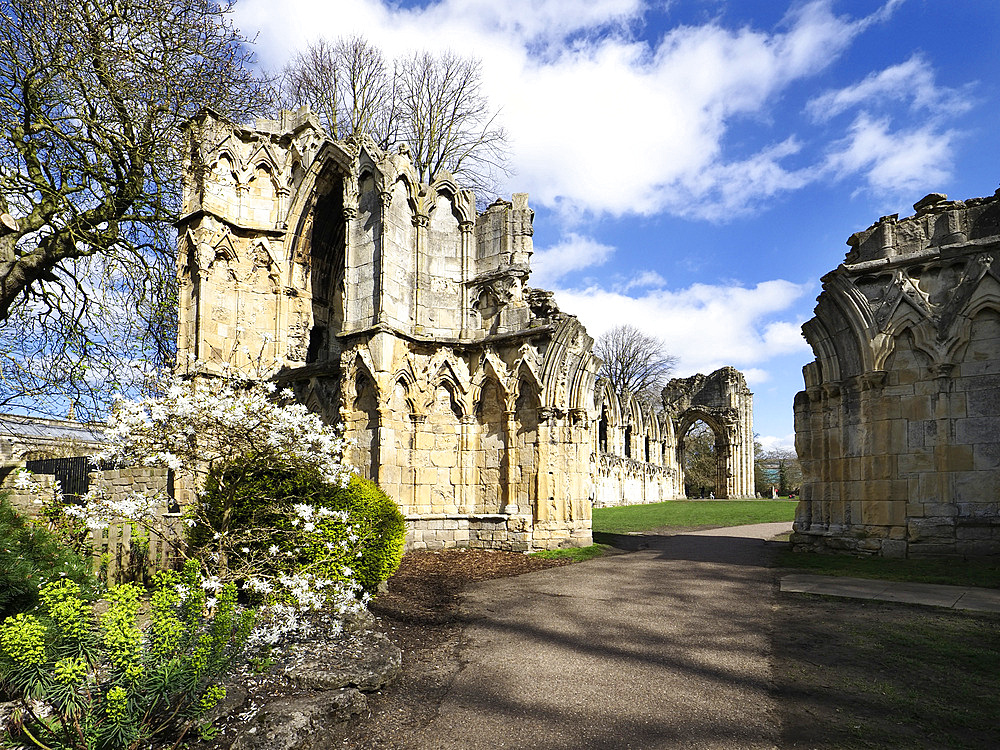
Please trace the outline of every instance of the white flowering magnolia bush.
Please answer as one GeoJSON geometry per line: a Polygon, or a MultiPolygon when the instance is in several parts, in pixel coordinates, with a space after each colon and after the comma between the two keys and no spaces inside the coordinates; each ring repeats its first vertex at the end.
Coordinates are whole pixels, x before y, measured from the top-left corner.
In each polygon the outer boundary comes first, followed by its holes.
{"type": "MultiPolygon", "coordinates": [[[[208,586],[236,583],[263,615],[257,637],[270,643],[298,624],[304,611],[325,606],[342,615],[362,608],[367,597],[355,578],[352,564],[360,557],[362,536],[354,530],[349,511],[319,506],[316,497],[347,486],[352,474],[344,462],[345,440],[340,432],[294,401],[291,390],[280,391],[272,382],[231,377],[187,380],[172,376],[163,385],[163,397],[118,402],[107,426],[108,448],[94,459],[103,466],[160,467],[175,470],[179,482],[193,490],[195,501],[183,509],[186,534],[175,542],[178,557],[197,561],[208,586]]],[[[84,496],[82,505],[66,509],[97,531],[111,523],[129,522],[152,532],[171,501],[164,492],[114,494],[98,488],[84,496]]]]}

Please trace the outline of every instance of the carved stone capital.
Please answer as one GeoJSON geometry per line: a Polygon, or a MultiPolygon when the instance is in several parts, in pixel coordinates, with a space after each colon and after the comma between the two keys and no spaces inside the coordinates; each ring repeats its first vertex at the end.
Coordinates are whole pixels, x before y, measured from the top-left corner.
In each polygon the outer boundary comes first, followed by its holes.
{"type": "Polygon", "coordinates": [[[425,214],[418,213],[413,215],[412,219],[412,223],[414,227],[421,228],[426,228],[429,224],[429,216],[425,214]]]}
{"type": "Polygon", "coordinates": [[[863,390],[869,390],[881,388],[885,384],[887,375],[886,371],[882,370],[876,370],[862,374],[860,378],[861,386],[863,390]]]}
{"type": "Polygon", "coordinates": [[[940,363],[930,365],[930,370],[933,376],[937,379],[946,379],[951,377],[955,367],[954,363],[940,363]]]}

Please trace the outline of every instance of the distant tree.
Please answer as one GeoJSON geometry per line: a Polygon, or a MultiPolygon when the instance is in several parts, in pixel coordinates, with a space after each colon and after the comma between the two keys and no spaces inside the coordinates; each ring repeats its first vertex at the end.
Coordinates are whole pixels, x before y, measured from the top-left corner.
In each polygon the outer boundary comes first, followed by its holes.
{"type": "Polygon", "coordinates": [[[231,3],[219,4],[211,0],[17,0],[0,5],[0,396],[0,404],[46,411],[44,397],[58,392],[84,412],[115,390],[122,378],[143,377],[147,364],[167,364],[174,350],[175,233],[183,152],[181,125],[205,105],[234,117],[263,107],[266,89],[251,71],[252,52],[230,19],[231,3]]]}
{"type": "Polygon", "coordinates": [[[757,491],[764,495],[769,496],[773,487],[779,495],[786,495],[790,492],[796,492],[800,489],[802,481],[802,472],[800,463],[794,449],[782,448],[776,448],[766,451],[758,451],[755,460],[755,481],[757,485],[757,491]]]}
{"type": "Polygon", "coordinates": [[[697,496],[706,496],[717,491],[717,457],[715,447],[715,433],[703,422],[696,422],[683,439],[684,445],[683,458],[685,493],[688,497],[697,496]]]}
{"type": "Polygon", "coordinates": [[[623,325],[612,329],[597,338],[594,348],[595,355],[603,361],[599,375],[608,380],[613,391],[623,397],[632,394],[651,404],[658,404],[661,391],[666,384],[678,358],[668,353],[666,345],[662,340],[648,335],[631,325],[623,325]]]}
{"type": "Polygon", "coordinates": [[[385,150],[405,143],[421,181],[430,182],[443,168],[453,173],[466,186],[486,194],[495,193],[500,176],[507,175],[507,133],[497,123],[498,112],[490,107],[482,88],[480,61],[446,52],[437,56],[423,51],[388,63],[380,50],[362,37],[342,37],[333,42],[319,39],[297,55],[280,75],[280,96],[285,107],[308,104],[319,116],[330,136],[338,140],[363,131],[385,150]]]}

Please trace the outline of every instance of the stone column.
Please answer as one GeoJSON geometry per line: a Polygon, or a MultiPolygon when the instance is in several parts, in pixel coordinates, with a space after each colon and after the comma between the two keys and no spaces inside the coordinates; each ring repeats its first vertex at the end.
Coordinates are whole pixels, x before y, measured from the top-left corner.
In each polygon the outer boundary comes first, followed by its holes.
{"type": "Polygon", "coordinates": [[[410,510],[411,514],[417,512],[417,507],[426,506],[427,510],[422,512],[429,512],[431,504],[430,499],[430,486],[421,485],[418,480],[420,472],[416,465],[416,456],[421,452],[418,447],[419,436],[424,430],[427,418],[426,414],[412,414],[412,435],[410,459],[410,466],[412,486],[412,502],[410,510]]]}
{"type": "Polygon", "coordinates": [[[537,486],[537,498],[538,508],[537,515],[539,520],[553,520],[548,517],[548,505],[550,498],[558,505],[558,500],[556,496],[558,491],[554,468],[552,465],[554,457],[552,447],[549,442],[555,442],[555,437],[552,433],[552,427],[551,422],[554,416],[554,410],[550,407],[539,407],[537,411],[538,419],[537,435],[538,445],[537,486]]]}
{"type": "Polygon", "coordinates": [[[478,452],[473,444],[476,431],[476,420],[474,414],[465,414],[460,419],[460,448],[458,460],[461,482],[457,489],[456,501],[460,513],[471,514],[475,512],[475,473],[477,464],[476,459],[478,452]]]}
{"type": "MultiPolygon", "coordinates": [[[[351,205],[345,205],[343,210],[345,251],[344,256],[344,292],[342,296],[342,307],[341,311],[343,328],[347,329],[354,311],[350,309],[349,302],[350,297],[349,288],[350,280],[348,276],[349,271],[354,267],[355,260],[354,258],[352,236],[355,221],[357,220],[358,210],[357,206],[351,205]]],[[[331,336],[336,334],[332,330],[331,336]]],[[[336,277],[336,270],[333,275],[336,277]]]]}
{"type": "Polygon", "coordinates": [[[515,410],[504,410],[504,444],[505,448],[504,483],[503,495],[505,503],[500,512],[513,515],[519,513],[515,492],[515,469],[518,465],[517,460],[517,451],[515,443],[516,433],[515,410]]]}
{"type": "Polygon", "coordinates": [[[281,229],[285,224],[285,219],[288,209],[289,199],[291,191],[289,187],[285,185],[279,185],[277,189],[277,208],[275,220],[275,229],[281,229]]]}
{"type": "Polygon", "coordinates": [[[473,265],[474,261],[474,221],[462,221],[459,226],[460,232],[462,272],[461,283],[461,316],[460,323],[462,338],[470,336],[470,291],[467,283],[474,277],[473,265]]]}
{"type": "Polygon", "coordinates": [[[387,477],[387,469],[395,463],[395,458],[394,432],[390,424],[393,414],[388,405],[383,403],[377,406],[376,437],[375,443],[377,455],[372,457],[372,463],[376,468],[372,480],[381,485],[387,477]]]}
{"type": "Polygon", "coordinates": [[[383,191],[379,193],[380,203],[380,226],[376,244],[376,259],[377,267],[374,271],[377,282],[373,300],[375,308],[376,324],[381,325],[387,324],[385,292],[385,260],[386,226],[392,199],[392,191],[383,191]]]}
{"type": "Polygon", "coordinates": [[[235,185],[237,200],[237,215],[239,223],[245,225],[251,223],[252,212],[248,200],[248,195],[250,191],[250,187],[249,183],[240,182],[235,185]]]}
{"type": "Polygon", "coordinates": [[[422,332],[424,327],[421,322],[421,313],[422,297],[421,290],[422,282],[420,270],[421,259],[425,256],[427,241],[426,236],[429,223],[429,215],[416,213],[412,218],[412,223],[415,229],[415,235],[413,261],[413,303],[411,318],[414,332],[422,332]]]}

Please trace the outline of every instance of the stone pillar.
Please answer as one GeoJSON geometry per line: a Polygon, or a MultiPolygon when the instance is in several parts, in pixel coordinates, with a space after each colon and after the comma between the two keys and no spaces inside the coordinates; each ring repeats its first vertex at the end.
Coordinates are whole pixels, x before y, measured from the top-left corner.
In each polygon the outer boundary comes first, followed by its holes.
{"type": "Polygon", "coordinates": [[[289,206],[290,190],[288,186],[284,185],[279,185],[277,189],[277,208],[275,220],[275,228],[280,230],[285,224],[285,219],[289,206]]]}
{"type": "Polygon", "coordinates": [[[246,225],[252,223],[252,212],[248,197],[250,191],[250,187],[249,183],[240,182],[235,185],[237,200],[237,214],[238,220],[241,224],[246,225]]]}
{"type": "Polygon", "coordinates": [[[377,409],[377,421],[376,426],[377,434],[375,442],[377,453],[372,462],[376,469],[375,474],[372,478],[376,483],[381,485],[387,478],[387,470],[395,464],[395,435],[390,423],[393,418],[393,413],[387,404],[378,404],[377,409]]]}
{"type": "Polygon", "coordinates": [[[515,410],[504,410],[504,440],[505,452],[503,497],[505,502],[501,512],[512,515],[520,512],[514,495],[515,487],[515,469],[518,465],[517,460],[515,410]]]}
{"type": "Polygon", "coordinates": [[[427,419],[427,414],[412,414],[412,431],[410,468],[412,481],[412,501],[410,513],[415,513],[420,506],[425,506],[429,509],[431,502],[431,487],[420,483],[420,470],[417,466],[416,456],[422,452],[419,447],[420,435],[424,432],[427,419]]]}
{"type": "Polygon", "coordinates": [[[376,250],[377,269],[375,271],[377,282],[374,298],[376,321],[377,325],[386,325],[387,321],[385,293],[385,260],[386,226],[392,199],[392,191],[383,191],[379,193],[380,203],[380,227],[377,235],[376,250]]]}
{"type": "Polygon", "coordinates": [[[460,335],[464,338],[471,335],[470,314],[470,292],[468,283],[474,276],[474,230],[475,224],[471,221],[462,221],[459,226],[460,231],[462,274],[461,281],[461,316],[460,321],[461,331],[460,335]]]}
{"type": "Polygon", "coordinates": [[[412,325],[415,332],[422,332],[424,327],[421,322],[422,288],[423,281],[421,277],[420,267],[421,261],[426,252],[427,242],[427,230],[429,223],[429,215],[417,213],[412,216],[412,223],[415,229],[415,235],[413,257],[413,283],[412,292],[413,306],[411,314],[412,325]]]}
{"type": "MultiPolygon", "coordinates": [[[[344,261],[344,279],[345,289],[342,295],[342,307],[341,311],[342,319],[342,325],[346,328],[349,321],[354,319],[354,311],[349,309],[350,295],[347,288],[348,280],[348,270],[354,268],[355,261],[353,249],[354,244],[352,240],[354,225],[358,215],[358,207],[353,205],[345,205],[343,210],[345,246],[344,261]]],[[[331,330],[330,336],[337,334],[331,330]]]]}
{"type": "Polygon", "coordinates": [[[476,427],[476,420],[474,414],[464,414],[460,420],[460,450],[458,459],[461,482],[457,489],[458,495],[456,502],[460,513],[471,514],[475,512],[476,497],[475,488],[475,477],[478,452],[475,445],[476,427]]]}

